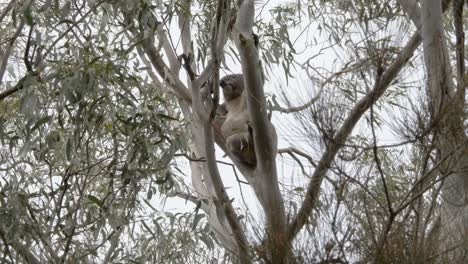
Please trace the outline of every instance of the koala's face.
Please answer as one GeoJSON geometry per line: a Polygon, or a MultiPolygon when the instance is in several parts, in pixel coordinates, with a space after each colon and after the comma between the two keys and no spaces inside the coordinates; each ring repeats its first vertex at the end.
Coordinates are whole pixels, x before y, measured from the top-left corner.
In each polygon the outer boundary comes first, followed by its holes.
{"type": "Polygon", "coordinates": [[[223,94],[226,101],[230,101],[242,95],[242,93],[244,89],[243,76],[240,74],[231,74],[233,75],[228,75],[224,77],[220,80],[220,85],[223,91],[223,94]]]}

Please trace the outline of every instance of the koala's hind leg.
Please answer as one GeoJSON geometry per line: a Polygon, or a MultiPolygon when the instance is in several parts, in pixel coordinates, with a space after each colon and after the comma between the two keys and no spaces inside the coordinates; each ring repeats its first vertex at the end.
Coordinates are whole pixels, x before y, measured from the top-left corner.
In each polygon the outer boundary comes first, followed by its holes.
{"type": "Polygon", "coordinates": [[[231,136],[226,139],[226,145],[228,149],[237,160],[250,166],[256,166],[256,162],[255,150],[251,133],[247,131],[241,133],[235,134],[231,136]]]}

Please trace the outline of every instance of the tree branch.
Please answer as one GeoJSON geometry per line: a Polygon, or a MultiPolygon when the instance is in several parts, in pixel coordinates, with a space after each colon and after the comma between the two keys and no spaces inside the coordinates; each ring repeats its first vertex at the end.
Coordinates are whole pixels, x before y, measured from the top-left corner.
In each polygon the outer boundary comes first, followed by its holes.
{"type": "Polygon", "coordinates": [[[241,11],[246,9],[246,13],[250,13],[248,7],[254,8],[252,0],[244,0],[237,17],[235,27],[232,34],[240,54],[245,87],[247,95],[247,104],[253,128],[253,135],[257,160],[257,167],[264,169],[268,168],[271,172],[273,170],[272,166],[275,162],[276,151],[274,141],[274,137],[270,122],[267,116],[267,110],[265,96],[263,86],[263,80],[259,69],[260,65],[257,50],[255,46],[251,28],[242,28],[249,26],[244,23],[249,20],[241,11]]]}
{"type": "MultiPolygon", "coordinates": [[[[174,91],[180,98],[190,103],[192,100],[190,92],[180,80],[177,75],[176,77],[166,64],[163,59],[160,55],[158,49],[154,46],[154,42],[152,36],[147,39],[141,40],[140,44],[148,57],[151,63],[160,76],[174,91]]],[[[133,23],[131,15],[127,13],[124,13],[125,22],[126,26],[131,33],[136,37],[141,36],[133,23]]]]}
{"type": "MultiPolygon", "coordinates": [[[[367,61],[362,61],[364,62],[357,63],[353,65],[348,67],[346,66],[341,70],[333,74],[320,84],[319,90],[315,96],[302,106],[285,108],[280,106],[275,97],[273,97],[273,105],[270,110],[278,111],[284,113],[290,113],[303,111],[311,106],[319,99],[325,85],[329,84],[333,79],[338,77],[344,74],[355,70],[363,66],[366,62],[367,61]]],[[[312,78],[308,72],[307,73],[307,74],[311,80],[312,78]]]]}
{"type": "Polygon", "coordinates": [[[11,0],[5,8],[1,11],[0,18],[0,24],[6,16],[13,7],[15,4],[16,0],[11,0]]]}
{"type": "Polygon", "coordinates": [[[28,77],[30,75],[26,75],[18,81],[16,85],[10,89],[5,91],[1,93],[0,94],[0,101],[1,101],[9,96],[14,94],[20,90],[24,88],[24,83],[28,77]]]}
{"type": "Polygon", "coordinates": [[[277,142],[275,132],[267,116],[267,112],[266,101],[264,96],[263,81],[261,74],[261,65],[259,60],[252,29],[255,12],[254,0],[243,0],[236,17],[236,22],[231,31],[231,37],[234,41],[236,45],[240,55],[245,88],[247,105],[253,130],[253,136],[257,165],[254,170],[249,179],[262,206],[266,217],[266,239],[269,256],[273,262],[282,263],[289,261],[291,253],[291,248],[286,237],[286,219],[283,199],[279,187],[276,164],[276,154],[277,142]]]}
{"type": "MultiPolygon", "coordinates": [[[[232,235],[237,245],[237,250],[233,249],[242,263],[250,263],[250,258],[248,242],[231,201],[226,191],[217,166],[215,153],[213,129],[211,122],[212,116],[209,115],[213,105],[211,94],[205,94],[206,98],[201,98],[200,87],[193,85],[195,79],[191,70],[194,65],[193,61],[189,59],[185,63],[188,70],[189,78],[189,85],[191,86],[192,112],[195,117],[194,122],[202,125],[201,130],[203,134],[203,139],[198,142],[200,148],[204,148],[204,154],[206,159],[205,168],[208,170],[203,169],[203,175],[205,180],[205,184],[210,191],[214,191],[216,209],[224,213],[225,218],[218,215],[208,214],[219,222],[224,230],[219,230],[221,236],[226,236],[230,241],[232,235]],[[224,220],[227,220],[228,226],[225,226],[224,220]],[[204,145],[200,145],[203,141],[204,145]]],[[[179,27],[181,31],[182,44],[185,57],[190,58],[193,56],[191,42],[190,26],[187,13],[181,13],[179,16],[179,27]]],[[[218,77],[215,71],[219,71],[219,62],[216,47],[213,47],[213,67],[215,78],[218,77]]],[[[220,0],[218,2],[217,22],[221,22],[221,17],[224,13],[220,11],[224,5],[224,1],[220,0]]],[[[219,23],[213,29],[212,37],[216,38],[220,35],[215,31],[219,31],[219,23]]],[[[189,0],[180,4],[185,5],[184,12],[189,12],[189,0]]],[[[200,129],[195,124],[192,129],[196,129],[192,133],[199,133],[200,129]]],[[[211,41],[217,42],[217,38],[211,41]]],[[[203,155],[203,150],[199,154],[203,155]]]]}
{"type": "Polygon", "coordinates": [[[456,62],[458,90],[457,91],[457,96],[460,100],[464,101],[466,91],[465,90],[468,83],[468,73],[465,73],[465,36],[463,20],[464,0],[455,0],[453,4],[453,8],[454,24],[456,39],[456,44],[455,48],[456,52],[456,62]]]}
{"type": "Polygon", "coordinates": [[[221,208],[224,208],[224,212],[226,215],[227,220],[232,231],[236,241],[239,248],[239,257],[242,261],[242,263],[249,263],[250,256],[249,258],[248,242],[238,218],[237,215],[227,194],[218,169],[216,162],[215,152],[213,138],[212,128],[210,123],[206,123],[204,128],[205,136],[205,146],[207,158],[207,164],[210,176],[213,183],[216,195],[221,203],[221,208]]]}
{"type": "Polygon", "coordinates": [[[288,239],[292,241],[305,224],[312,210],[318,201],[321,185],[326,174],[338,151],[345,142],[355,126],[362,116],[369,108],[374,103],[382,96],[392,81],[397,75],[401,69],[411,57],[421,42],[420,32],[418,30],[411,38],[399,55],[383,74],[370,93],[359,101],[352,109],[348,117],[344,122],[333,138],[328,144],[325,151],[320,160],[317,167],[312,175],[312,179],[308,186],[305,199],[298,213],[290,225],[288,231],[288,239]]]}
{"type": "Polygon", "coordinates": [[[278,149],[278,154],[285,153],[291,154],[295,154],[300,156],[306,159],[313,167],[317,167],[317,165],[313,160],[311,156],[307,154],[303,151],[293,147],[288,147],[290,148],[278,149]]]}
{"type": "Polygon", "coordinates": [[[216,162],[212,125],[207,110],[201,100],[200,94],[200,90],[192,85],[192,96],[193,100],[192,102],[194,111],[195,113],[203,124],[203,129],[205,145],[206,164],[208,168],[208,172],[216,197],[220,203],[218,206],[222,209],[226,216],[228,222],[238,246],[239,252],[237,252],[239,257],[243,263],[249,263],[248,243],[231,202],[227,194],[218,169],[216,162]]]}

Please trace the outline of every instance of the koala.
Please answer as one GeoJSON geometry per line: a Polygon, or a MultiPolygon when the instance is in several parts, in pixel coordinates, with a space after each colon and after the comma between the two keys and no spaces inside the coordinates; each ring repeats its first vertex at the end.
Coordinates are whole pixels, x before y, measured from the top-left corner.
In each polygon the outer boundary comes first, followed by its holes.
{"type": "MultiPolygon", "coordinates": [[[[250,115],[247,108],[246,96],[246,92],[244,88],[244,80],[242,74],[233,74],[223,77],[220,81],[220,85],[222,89],[224,97],[224,106],[227,111],[226,117],[221,127],[222,134],[226,140],[226,146],[229,152],[239,161],[254,168],[257,163],[253,138],[252,129],[249,123],[251,122],[250,115]]],[[[275,152],[276,154],[277,136],[274,127],[271,124],[272,133],[275,143],[275,152]]]]}
{"type": "Polygon", "coordinates": [[[226,140],[226,146],[229,152],[239,161],[250,166],[256,166],[256,160],[255,150],[251,128],[249,127],[250,117],[247,107],[246,100],[246,94],[244,90],[244,82],[242,74],[233,74],[223,77],[220,81],[220,85],[222,89],[224,97],[224,106],[227,112],[226,118],[221,127],[222,133],[226,140]]]}

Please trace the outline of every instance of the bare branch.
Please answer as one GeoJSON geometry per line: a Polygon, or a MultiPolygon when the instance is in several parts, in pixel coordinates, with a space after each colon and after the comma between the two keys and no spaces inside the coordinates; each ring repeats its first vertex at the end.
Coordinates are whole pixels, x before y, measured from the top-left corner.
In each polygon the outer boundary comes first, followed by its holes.
{"type": "Polygon", "coordinates": [[[0,16],[0,24],[6,16],[13,7],[14,7],[16,0],[11,0],[5,8],[1,11],[0,16]]]}
{"type": "MultiPolygon", "coordinates": [[[[239,31],[233,30],[234,39],[239,50],[242,63],[242,70],[244,78],[244,82],[247,95],[247,104],[252,123],[253,131],[253,135],[255,146],[263,146],[255,149],[258,164],[257,167],[263,168],[267,168],[272,171],[277,169],[269,168],[267,164],[274,164],[275,152],[274,137],[270,122],[267,116],[267,109],[263,85],[263,80],[259,68],[259,62],[258,53],[250,30],[250,34],[245,36],[244,32],[248,29],[241,29],[239,31]]],[[[243,24],[237,25],[240,19],[247,19],[239,12],[235,28],[243,26],[243,24]]],[[[251,0],[244,0],[243,5],[248,2],[254,2],[251,0]]]]}
{"type": "Polygon", "coordinates": [[[192,84],[195,87],[199,89],[208,81],[212,74],[214,69],[214,65],[213,61],[209,61],[206,67],[205,68],[198,77],[198,78],[193,81],[192,84]]]}
{"type": "Polygon", "coordinates": [[[177,57],[175,49],[172,47],[168,37],[166,33],[162,28],[158,28],[157,31],[158,40],[162,43],[162,46],[166,55],[168,59],[171,71],[174,72],[174,76],[178,76],[180,68],[180,62],[177,57]]]}
{"type": "Polygon", "coordinates": [[[205,138],[206,142],[205,146],[207,157],[207,163],[209,171],[210,176],[213,183],[216,195],[221,203],[221,205],[224,209],[229,225],[231,228],[239,248],[239,256],[243,263],[249,263],[248,242],[243,231],[238,219],[237,215],[227,194],[216,164],[213,137],[211,124],[207,123],[204,128],[205,134],[205,138]]]}
{"type": "Polygon", "coordinates": [[[313,160],[311,156],[302,151],[298,149],[293,147],[288,147],[290,148],[278,149],[278,154],[285,153],[292,154],[296,154],[308,160],[308,161],[313,167],[317,167],[317,165],[313,160]]]}
{"type": "Polygon", "coordinates": [[[375,163],[379,172],[380,177],[382,182],[385,196],[387,204],[387,209],[390,215],[390,219],[393,219],[394,215],[394,210],[392,204],[389,190],[387,182],[385,178],[385,175],[383,171],[380,159],[378,153],[377,142],[374,123],[375,122],[374,115],[374,104],[371,104],[370,111],[370,122],[372,135],[373,143],[373,152],[375,163]]]}
{"type": "Polygon", "coordinates": [[[27,72],[31,72],[33,71],[30,58],[29,59],[30,54],[29,53],[31,45],[31,43],[32,33],[34,29],[34,25],[31,25],[29,31],[28,38],[26,44],[24,55],[24,59],[23,57],[24,62],[27,72]]]}
{"type": "Polygon", "coordinates": [[[195,204],[197,204],[199,202],[199,198],[193,195],[186,193],[180,192],[181,191],[171,194],[177,197],[181,198],[187,201],[189,201],[195,204]]]}
{"type": "Polygon", "coordinates": [[[137,51],[140,57],[140,58],[147,68],[147,72],[150,77],[154,83],[156,85],[162,88],[166,88],[165,87],[161,82],[157,76],[153,71],[152,69],[152,65],[148,59],[147,59],[143,50],[141,46],[138,45],[136,48],[137,48],[137,51]]]}

